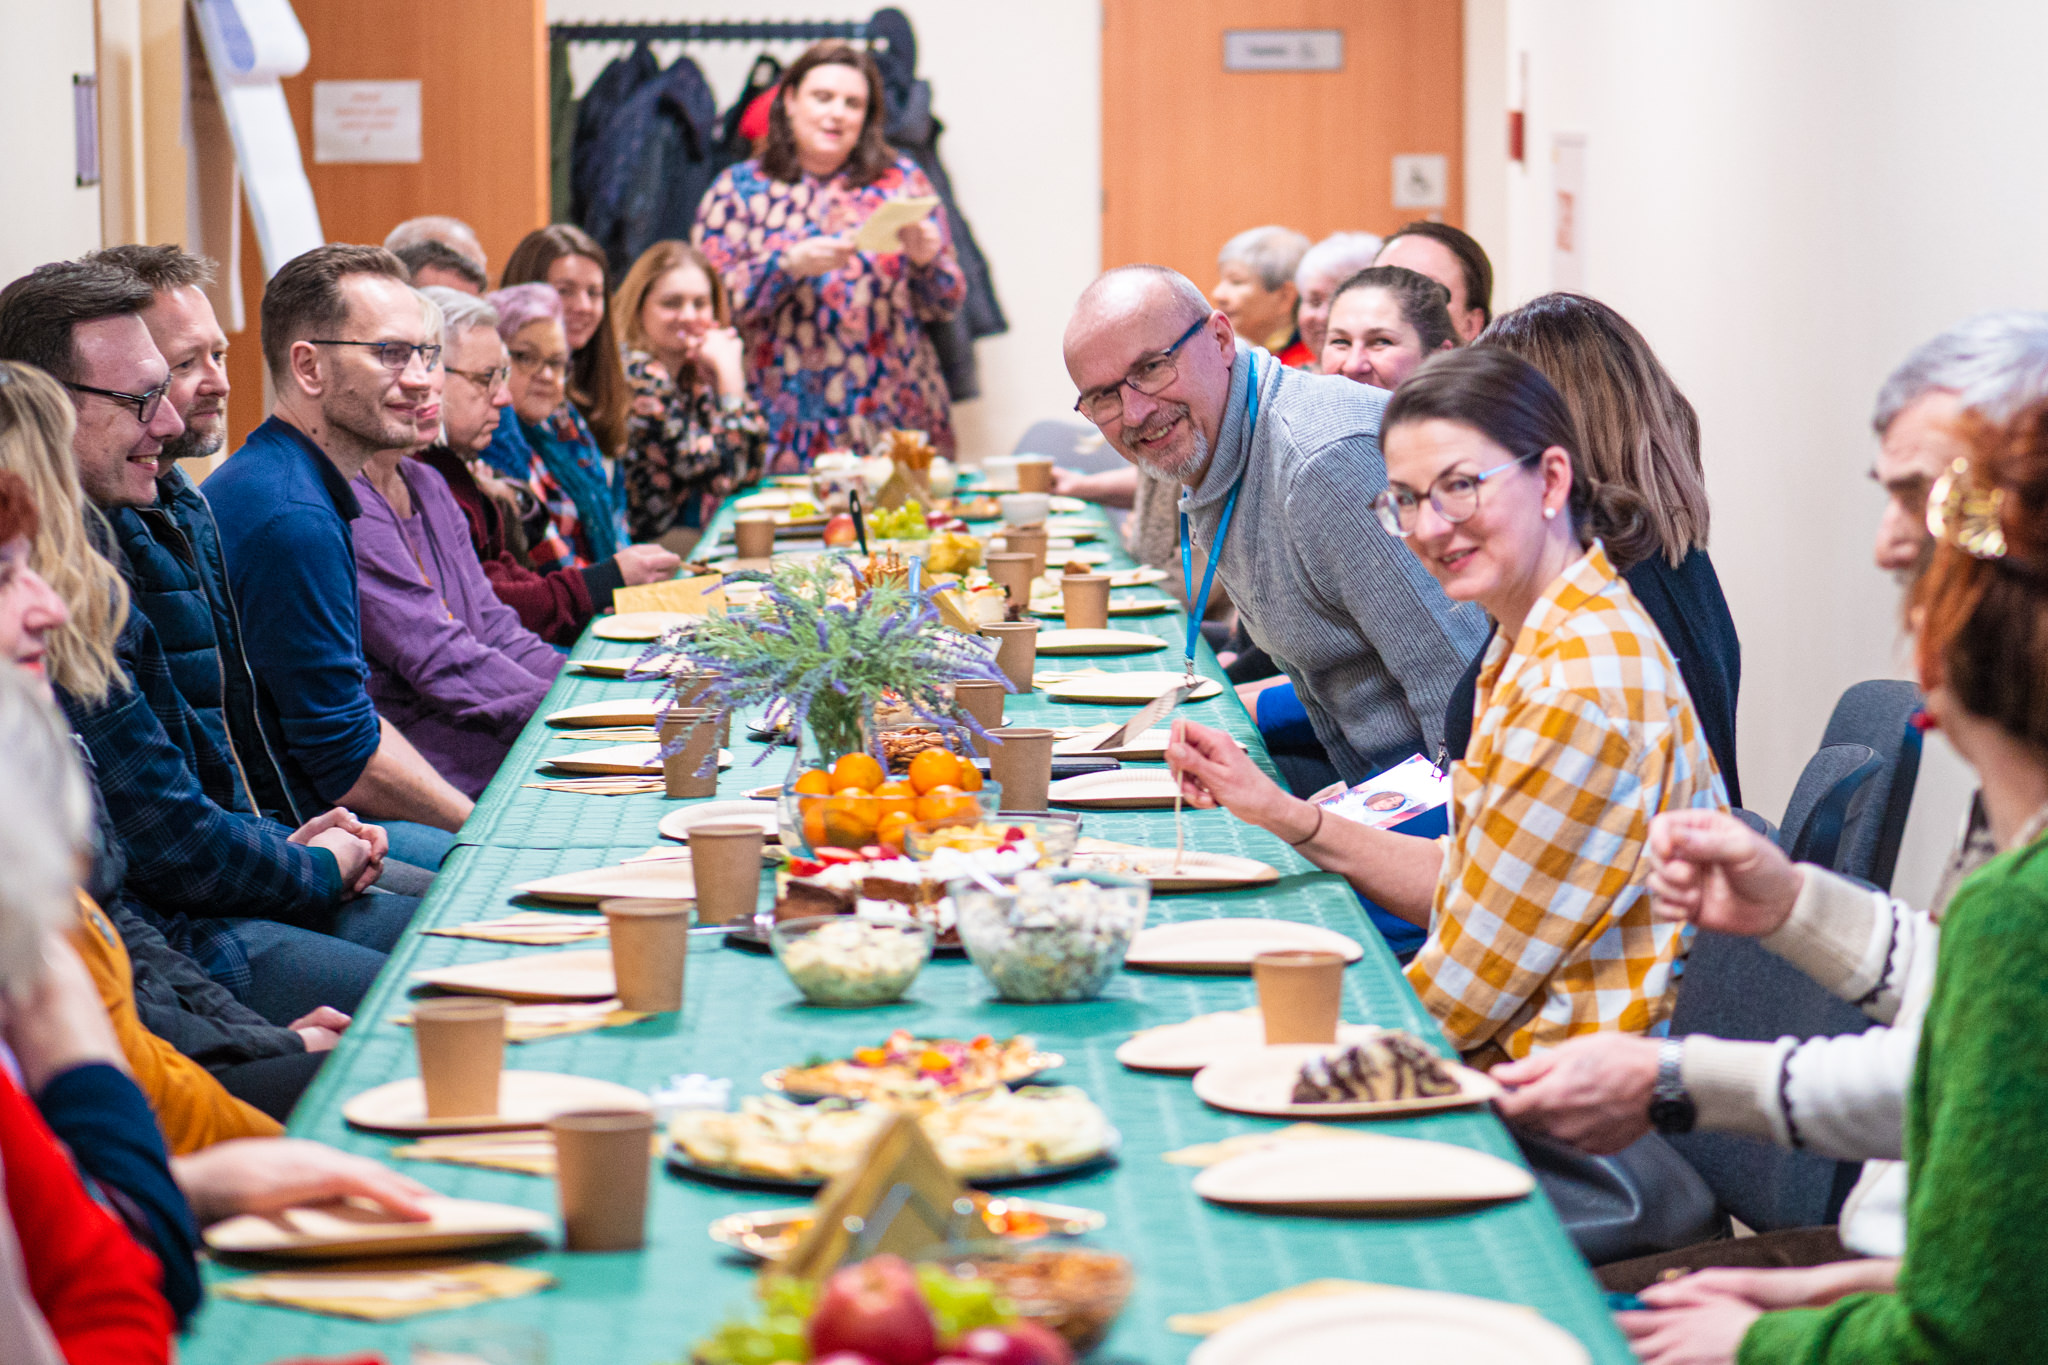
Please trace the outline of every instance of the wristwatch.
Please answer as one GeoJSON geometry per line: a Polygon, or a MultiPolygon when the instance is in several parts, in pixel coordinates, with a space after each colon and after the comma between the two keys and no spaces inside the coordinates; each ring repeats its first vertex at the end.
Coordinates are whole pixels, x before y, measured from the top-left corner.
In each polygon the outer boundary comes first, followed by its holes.
{"type": "Polygon", "coordinates": [[[1648,1118],[1655,1129],[1662,1134],[1681,1134],[1693,1130],[1697,1116],[1696,1104],[1684,1086],[1682,1076],[1683,1040],[1667,1038],[1660,1042],[1658,1070],[1648,1106],[1648,1118]]]}

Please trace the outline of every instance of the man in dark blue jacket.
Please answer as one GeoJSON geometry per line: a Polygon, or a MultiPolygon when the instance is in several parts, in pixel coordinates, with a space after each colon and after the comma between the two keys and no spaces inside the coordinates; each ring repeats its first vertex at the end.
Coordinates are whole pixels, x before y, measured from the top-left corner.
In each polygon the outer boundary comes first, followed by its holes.
{"type": "MultiPolygon", "coordinates": [[[[94,762],[128,864],[125,885],[139,909],[221,983],[275,1023],[334,1030],[342,1026],[417,904],[409,897],[360,895],[381,872],[383,837],[345,811],[325,811],[294,830],[259,811],[227,733],[222,683],[214,684],[219,728],[209,728],[186,698],[148,612],[131,611],[114,650],[126,682],[104,697],[62,696],[68,714],[94,762]]],[[[50,369],[71,389],[80,414],[72,450],[86,494],[103,509],[155,508],[159,470],[170,467],[186,429],[168,392],[177,384],[140,314],[156,296],[136,275],[112,263],[87,261],[43,267],[0,292],[0,353],[50,369]]],[[[182,528],[166,517],[157,525],[183,554],[165,556],[183,575],[184,594],[142,593],[193,647],[185,651],[189,672],[201,659],[198,636],[212,633],[213,608],[193,541],[212,542],[211,517],[182,528]]],[[[228,664],[216,647],[209,662],[218,679],[228,664]]],[[[179,395],[194,407],[193,383],[179,395]]]]}

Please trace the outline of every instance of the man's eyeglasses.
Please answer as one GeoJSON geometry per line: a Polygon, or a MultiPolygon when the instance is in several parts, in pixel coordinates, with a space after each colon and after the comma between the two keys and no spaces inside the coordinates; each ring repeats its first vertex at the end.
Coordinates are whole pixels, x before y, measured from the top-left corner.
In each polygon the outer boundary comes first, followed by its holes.
{"type": "Polygon", "coordinates": [[[1425,495],[1438,516],[1453,526],[1469,520],[1477,511],[1481,484],[1501,473],[1534,460],[1536,455],[1518,457],[1477,474],[1460,470],[1449,471],[1434,480],[1425,494],[1403,487],[1390,486],[1376,497],[1371,505],[1387,534],[1404,537],[1412,534],[1425,495]]]}
{"type": "Polygon", "coordinates": [[[1177,376],[1177,351],[1209,322],[1210,315],[1204,314],[1163,351],[1139,361],[1118,382],[1084,392],[1076,401],[1075,410],[1099,425],[1121,418],[1124,405],[1122,391],[1126,386],[1149,397],[1163,391],[1177,376]]]}
{"type": "Polygon", "coordinates": [[[566,356],[549,358],[534,352],[515,350],[510,353],[511,365],[520,372],[529,374],[544,369],[550,371],[558,378],[566,378],[572,361],[566,356]]]}
{"type": "Polygon", "coordinates": [[[132,405],[142,426],[147,427],[155,416],[171,384],[171,379],[167,377],[160,384],[141,394],[117,391],[66,381],[64,386],[75,391],[99,395],[124,404],[132,405]]]}
{"type": "Polygon", "coordinates": [[[382,366],[395,373],[402,372],[410,365],[413,355],[418,354],[425,368],[431,370],[439,365],[443,347],[437,344],[414,344],[397,341],[374,342],[330,339],[310,339],[318,345],[352,346],[372,350],[382,366]]]}
{"type": "Polygon", "coordinates": [[[459,376],[467,380],[488,395],[496,391],[497,387],[508,380],[512,368],[507,365],[484,371],[475,371],[459,369],[452,366],[446,367],[447,373],[459,376]]]}

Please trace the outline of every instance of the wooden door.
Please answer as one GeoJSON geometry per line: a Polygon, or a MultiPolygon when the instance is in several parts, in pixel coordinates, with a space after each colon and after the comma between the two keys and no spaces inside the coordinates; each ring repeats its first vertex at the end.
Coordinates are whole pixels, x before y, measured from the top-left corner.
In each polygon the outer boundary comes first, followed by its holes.
{"type": "Polygon", "coordinates": [[[1207,289],[1214,281],[1216,252],[1235,232],[1277,222],[1319,238],[1339,229],[1384,232],[1423,216],[1459,224],[1462,213],[1462,6],[1454,0],[1103,0],[1103,265],[1147,261],[1173,266],[1207,289]],[[1225,31],[1330,28],[1343,32],[1342,70],[1309,72],[1227,72],[1224,68],[1225,31]],[[1393,156],[1417,152],[1447,158],[1447,201],[1441,211],[1393,206],[1393,156]]]}
{"type": "MultiPolygon", "coordinates": [[[[283,83],[327,241],[379,244],[394,225],[413,216],[432,213],[456,215],[474,226],[490,261],[492,282],[518,238],[548,220],[549,190],[545,9],[542,0],[294,0],[294,10],[307,34],[311,53],[307,70],[283,83]],[[398,80],[421,80],[422,160],[415,164],[317,164],[311,138],[312,86],[318,80],[398,80]]],[[[249,223],[244,219],[242,245],[247,327],[231,337],[230,450],[266,415],[257,318],[264,272],[249,223]]]]}

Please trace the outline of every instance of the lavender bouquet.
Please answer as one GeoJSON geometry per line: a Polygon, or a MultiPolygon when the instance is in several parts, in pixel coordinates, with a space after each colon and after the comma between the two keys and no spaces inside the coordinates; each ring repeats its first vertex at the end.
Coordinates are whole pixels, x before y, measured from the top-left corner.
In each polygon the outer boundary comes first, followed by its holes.
{"type": "Polygon", "coordinates": [[[939,690],[943,684],[968,680],[1004,681],[992,642],[945,626],[932,599],[935,589],[914,590],[898,583],[868,583],[843,554],[767,572],[748,570],[727,574],[724,583],[760,583],[766,610],[745,616],[718,617],[670,632],[642,655],[639,668],[662,668],[663,694],[672,703],[680,686],[696,689],[707,675],[711,680],[691,705],[731,711],[778,701],[785,705],[792,734],[807,727],[825,759],[866,748],[873,740],[862,723],[884,692],[895,693],[917,718],[948,733],[980,732],[980,727],[939,690]]]}

